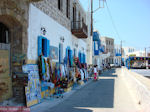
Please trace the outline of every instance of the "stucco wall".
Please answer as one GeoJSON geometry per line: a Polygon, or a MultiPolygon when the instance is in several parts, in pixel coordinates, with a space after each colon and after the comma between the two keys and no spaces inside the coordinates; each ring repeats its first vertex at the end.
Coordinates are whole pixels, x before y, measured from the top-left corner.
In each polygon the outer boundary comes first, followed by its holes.
{"type": "MultiPolygon", "coordinates": [[[[82,39],[78,39],[74,36],[72,34],[68,29],[61,25],[56,21],[52,19],[52,18],[48,16],[40,10],[34,6],[35,5],[30,4],[29,11],[29,20],[28,37],[28,51],[27,56],[28,60],[37,60],[38,58],[37,52],[38,50],[38,36],[41,35],[41,27],[45,27],[47,32],[46,33],[45,37],[50,40],[50,45],[57,47],[59,47],[59,43],[61,43],[60,37],[64,37],[63,50],[63,58],[65,55],[65,50],[67,46],[71,46],[69,47],[73,50],[74,46],[75,48],[74,42],[77,42],[78,44],[78,49],[77,54],[79,50],[82,51],[82,48],[83,46],[85,50],[86,48],[86,44],[82,39]]],[[[84,53],[86,53],[85,51],[84,53]]]]}

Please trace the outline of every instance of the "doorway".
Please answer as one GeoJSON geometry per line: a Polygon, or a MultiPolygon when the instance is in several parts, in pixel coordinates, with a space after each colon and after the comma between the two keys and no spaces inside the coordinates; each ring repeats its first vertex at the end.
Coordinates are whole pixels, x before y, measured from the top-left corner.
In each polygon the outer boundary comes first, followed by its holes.
{"type": "Polygon", "coordinates": [[[19,21],[15,18],[11,16],[7,15],[0,15],[0,102],[2,102],[7,99],[12,98],[13,94],[12,85],[12,78],[14,74],[15,76],[17,72],[18,73],[22,71],[22,67],[25,56],[21,53],[23,52],[22,45],[23,41],[22,36],[22,26],[19,21]]]}
{"type": "Polygon", "coordinates": [[[6,99],[11,97],[12,95],[12,88],[11,84],[12,85],[10,73],[10,43],[9,32],[9,28],[4,24],[0,22],[0,102],[6,99]]]}

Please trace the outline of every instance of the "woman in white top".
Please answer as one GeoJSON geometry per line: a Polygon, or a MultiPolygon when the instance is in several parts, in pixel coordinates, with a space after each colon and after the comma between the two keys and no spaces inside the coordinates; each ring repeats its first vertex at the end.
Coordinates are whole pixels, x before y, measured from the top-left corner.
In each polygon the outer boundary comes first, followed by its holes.
{"type": "Polygon", "coordinates": [[[95,80],[99,79],[97,77],[97,65],[94,65],[94,80],[95,80]]]}

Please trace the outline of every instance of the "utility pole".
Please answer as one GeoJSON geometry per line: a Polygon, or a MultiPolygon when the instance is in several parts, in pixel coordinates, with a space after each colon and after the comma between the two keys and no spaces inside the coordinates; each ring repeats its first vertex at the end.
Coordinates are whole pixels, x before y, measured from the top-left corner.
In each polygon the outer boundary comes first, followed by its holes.
{"type": "Polygon", "coordinates": [[[121,67],[122,65],[122,39],[121,41],[121,67]]]}
{"type": "Polygon", "coordinates": [[[146,56],[146,47],[145,49],[145,58],[146,56]]]}
{"type": "Polygon", "coordinates": [[[91,0],[91,36],[93,36],[93,0],[91,0]]]}
{"type": "Polygon", "coordinates": [[[146,47],[145,49],[145,67],[146,65],[146,47]]]}

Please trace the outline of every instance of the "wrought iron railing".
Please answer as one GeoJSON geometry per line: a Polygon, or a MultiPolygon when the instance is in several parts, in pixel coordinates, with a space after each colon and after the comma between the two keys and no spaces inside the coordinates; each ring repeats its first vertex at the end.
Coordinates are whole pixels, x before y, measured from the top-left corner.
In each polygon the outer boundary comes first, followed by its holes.
{"type": "Polygon", "coordinates": [[[72,21],[71,25],[71,29],[74,30],[81,30],[85,33],[87,34],[87,26],[84,22],[80,21],[72,21]]]}

